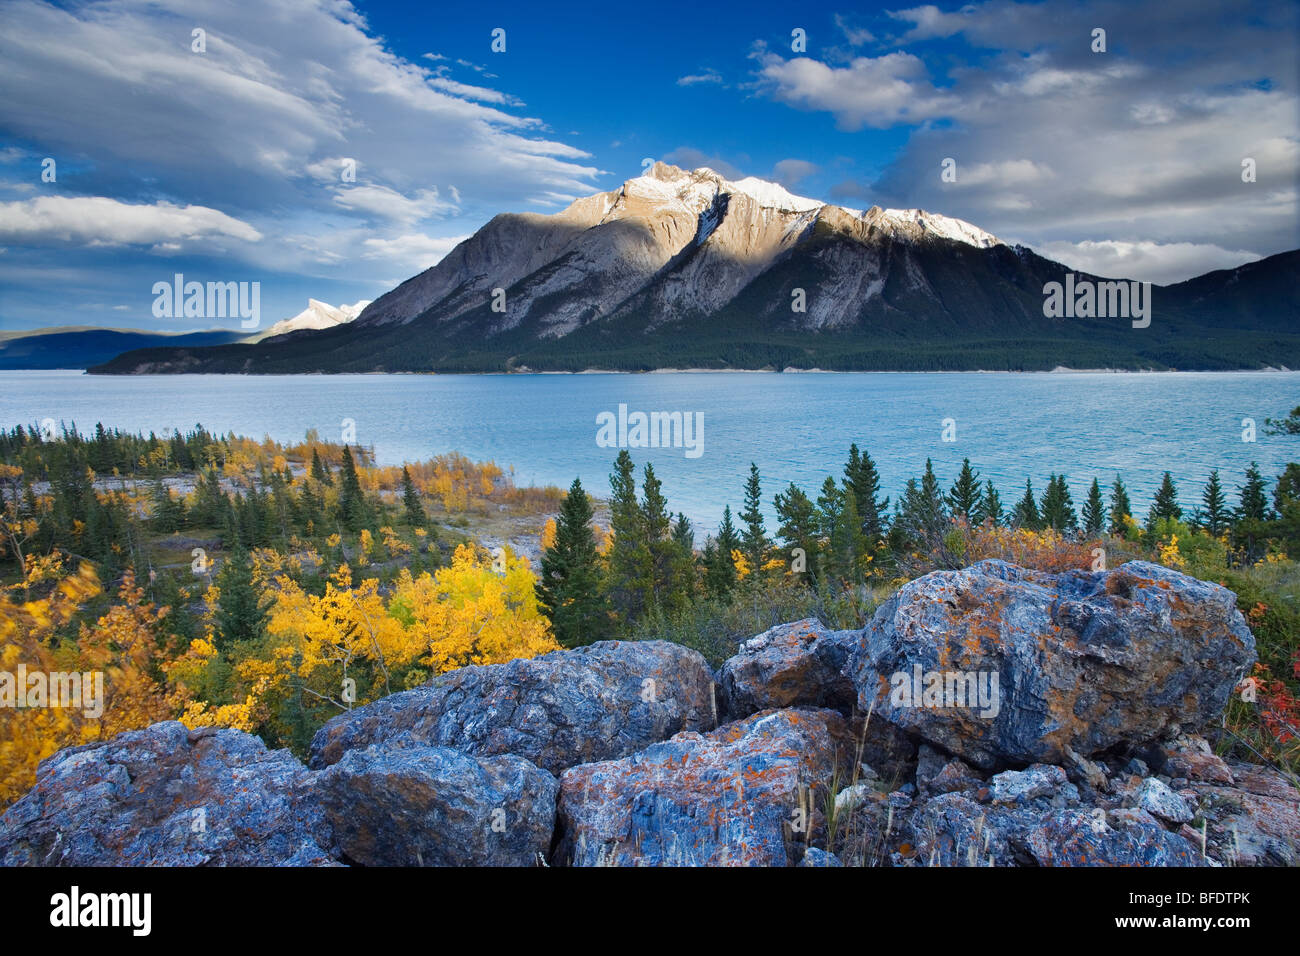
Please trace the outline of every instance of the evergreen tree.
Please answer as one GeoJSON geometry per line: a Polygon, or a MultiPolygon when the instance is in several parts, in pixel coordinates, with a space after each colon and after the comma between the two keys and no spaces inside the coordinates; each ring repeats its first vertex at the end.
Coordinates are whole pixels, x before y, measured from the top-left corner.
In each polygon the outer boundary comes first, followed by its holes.
{"type": "MultiPolygon", "coordinates": [[[[408,467],[404,465],[402,472],[403,505],[407,522],[412,527],[424,527],[427,523],[427,518],[421,500],[410,475],[408,467]]],[[[569,493],[572,494],[572,487],[569,493]]]]}
{"type": "Polygon", "coordinates": [[[1270,518],[1269,505],[1266,493],[1266,483],[1256,463],[1252,462],[1246,471],[1245,484],[1241,486],[1239,504],[1236,515],[1238,520],[1257,521],[1266,521],[1270,518]]]}
{"type": "Polygon", "coordinates": [[[1004,513],[1000,497],[991,480],[987,480],[976,510],[972,517],[976,524],[982,525],[987,521],[995,527],[999,526],[1004,520],[1004,513]]]}
{"type": "Polygon", "coordinates": [[[680,543],[673,538],[672,519],[658,479],[648,462],[644,469],[641,525],[645,534],[648,559],[645,578],[640,582],[644,594],[641,603],[644,608],[665,611],[677,610],[684,605],[686,595],[684,574],[680,543]]]}
{"type": "Polygon", "coordinates": [[[1053,473],[1050,477],[1040,505],[1040,519],[1044,527],[1062,533],[1077,527],[1078,520],[1064,476],[1053,473]]]}
{"type": "Polygon", "coordinates": [[[880,488],[880,478],[874,462],[868,453],[860,452],[856,444],[852,444],[845,470],[844,483],[855,497],[857,509],[862,521],[862,531],[870,547],[874,548],[885,537],[885,519],[889,505],[889,498],[878,499],[880,488]]]}
{"type": "Polygon", "coordinates": [[[924,472],[919,484],[912,478],[908,482],[900,510],[899,521],[905,534],[914,542],[928,544],[932,543],[937,536],[943,533],[947,519],[947,512],[943,493],[933,470],[931,459],[927,458],[924,472]]]}
{"type": "Polygon", "coordinates": [[[1113,484],[1110,495],[1108,532],[1115,536],[1122,536],[1126,529],[1126,518],[1132,515],[1132,508],[1127,491],[1118,473],[1113,484]]]}
{"type": "Polygon", "coordinates": [[[1199,523],[1207,533],[1216,538],[1228,530],[1230,514],[1225,495],[1221,486],[1218,469],[1214,469],[1211,473],[1202,495],[1202,506],[1199,523]]]}
{"type": "Polygon", "coordinates": [[[972,469],[968,458],[965,458],[958,477],[949,493],[947,501],[953,517],[960,518],[968,524],[975,523],[975,516],[978,512],[981,496],[981,489],[978,473],[972,469]]]}
{"type": "Polygon", "coordinates": [[[229,553],[216,579],[219,596],[215,613],[217,646],[224,652],[234,643],[254,640],[262,635],[268,612],[260,606],[259,595],[253,583],[251,562],[247,553],[242,547],[235,547],[229,553]]]}
{"type": "Polygon", "coordinates": [[[575,478],[562,505],[554,542],[542,555],[540,573],[535,589],[539,605],[550,620],[555,639],[565,647],[575,647],[602,639],[609,623],[600,584],[599,557],[590,523],[593,513],[590,501],[579,480],[575,478]]]}
{"type": "Polygon", "coordinates": [[[644,600],[646,572],[649,556],[643,524],[643,514],[636,496],[636,486],[633,462],[627,450],[623,448],[616,458],[614,471],[610,477],[611,489],[610,508],[611,528],[613,539],[609,553],[607,591],[612,606],[619,614],[624,625],[629,625],[645,611],[644,600]]]}
{"type": "Polygon", "coordinates": [[[1177,492],[1170,473],[1166,471],[1163,476],[1162,483],[1156,494],[1148,514],[1147,525],[1148,530],[1153,530],[1157,522],[1164,519],[1177,520],[1182,517],[1182,509],[1178,506],[1177,492]]]}
{"type": "Polygon", "coordinates": [[[673,524],[671,534],[673,543],[676,549],[673,560],[674,564],[672,576],[681,590],[683,603],[694,601],[697,589],[697,564],[693,525],[683,513],[679,512],[673,524]]]}
{"type": "Polygon", "coordinates": [[[313,446],[310,470],[311,477],[323,486],[331,486],[333,483],[333,479],[330,473],[324,466],[317,449],[313,446]]]}
{"type": "Polygon", "coordinates": [[[1106,513],[1101,491],[1098,480],[1094,478],[1089,490],[1082,513],[1083,532],[1089,536],[1096,536],[1102,532],[1106,519],[1106,513]]]}
{"type": "Polygon", "coordinates": [[[784,493],[777,493],[774,497],[774,504],[780,525],[776,533],[783,543],[788,568],[793,565],[795,549],[802,549],[804,556],[804,570],[811,574],[815,568],[818,550],[818,526],[816,510],[812,502],[802,490],[792,483],[784,493]]]}
{"type": "Polygon", "coordinates": [[[745,484],[744,505],[740,517],[744,527],[741,534],[742,548],[754,574],[758,574],[767,558],[770,542],[766,535],[761,505],[761,489],[759,472],[755,464],[751,462],[750,474],[745,484]]]}
{"type": "Polygon", "coordinates": [[[366,520],[364,497],[352,455],[349,446],[344,445],[340,473],[339,516],[344,525],[351,530],[359,530],[366,520]]]}
{"type": "Polygon", "coordinates": [[[1024,497],[1017,504],[1013,510],[1011,519],[1013,524],[1017,527],[1035,531],[1042,529],[1042,523],[1037,504],[1034,497],[1031,480],[1027,479],[1024,497]]]}
{"type": "Polygon", "coordinates": [[[722,522],[715,537],[711,537],[706,543],[703,559],[705,567],[704,578],[706,591],[716,597],[727,597],[735,585],[737,576],[732,552],[740,549],[740,540],[734,526],[730,505],[725,507],[722,522]]]}

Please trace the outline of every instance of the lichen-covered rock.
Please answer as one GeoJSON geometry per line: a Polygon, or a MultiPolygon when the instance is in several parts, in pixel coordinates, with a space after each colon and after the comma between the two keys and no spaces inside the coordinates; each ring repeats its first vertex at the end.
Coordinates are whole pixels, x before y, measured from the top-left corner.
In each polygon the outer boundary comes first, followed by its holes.
{"type": "Polygon", "coordinates": [[[844,866],[834,854],[815,847],[809,847],[798,865],[800,867],[811,867],[838,868],[844,866]]]}
{"type": "Polygon", "coordinates": [[[1131,562],[1111,571],[1050,573],[1023,569],[998,561],[985,561],[960,571],[935,572],[906,584],[877,611],[852,652],[846,668],[858,691],[858,705],[985,770],[1035,762],[1063,764],[1071,750],[1085,759],[1123,743],[1146,742],[1198,728],[1218,719],[1237,683],[1255,660],[1255,642],[1229,590],[1150,563],[1131,562]]]}
{"type": "Polygon", "coordinates": [[[449,747],[478,756],[513,753],[556,775],[573,765],[621,757],[684,730],[707,730],[716,724],[713,680],[706,662],[700,653],[665,641],[611,641],[502,664],[460,668],[407,692],[395,694],[331,719],[312,739],[310,766],[320,769],[335,763],[349,750],[365,748],[406,732],[424,745],[449,747]]]}
{"type": "Polygon", "coordinates": [[[729,719],[737,719],[764,709],[800,706],[827,707],[847,714],[856,702],[856,688],[842,672],[856,632],[828,630],[814,618],[793,623],[779,625],[743,643],[736,654],[721,665],[719,679],[722,709],[729,719]]]}
{"type": "MultiPolygon", "coordinates": [[[[1233,786],[1202,782],[1189,782],[1189,789],[1199,797],[1200,813],[1205,822],[1204,836],[1207,843],[1207,853],[1227,866],[1300,866],[1300,792],[1287,779],[1271,768],[1233,762],[1226,765],[1234,780],[1233,786]]],[[[1199,820],[1196,827],[1198,840],[1202,834],[1199,820]]]]}
{"type": "Polygon", "coordinates": [[[316,800],[310,772],[286,750],[268,751],[261,739],[233,729],[204,728],[192,731],[174,720],[117,736],[108,741],[66,749],[40,763],[35,786],[0,817],[0,865],[81,866],[320,865],[333,863],[331,830],[316,800]]]}
{"type": "Polygon", "coordinates": [[[1157,818],[1176,824],[1189,823],[1193,817],[1192,811],[1185,800],[1157,778],[1147,778],[1141,785],[1136,798],[1137,806],[1157,818]]]}
{"type": "Polygon", "coordinates": [[[347,860],[369,866],[532,866],[549,852],[554,826],[558,782],[550,773],[513,754],[478,758],[443,747],[424,747],[405,733],[374,747],[346,752],[340,761],[319,774],[317,784],[322,807],[333,828],[337,844],[347,860]]]}
{"type": "Polygon", "coordinates": [[[765,711],[706,734],[686,732],[623,759],[575,766],[562,775],[558,809],[560,841],[552,861],[562,865],[793,865],[823,828],[822,809],[835,766],[851,753],[851,742],[843,717],[831,710],[790,709],[765,711]]]}

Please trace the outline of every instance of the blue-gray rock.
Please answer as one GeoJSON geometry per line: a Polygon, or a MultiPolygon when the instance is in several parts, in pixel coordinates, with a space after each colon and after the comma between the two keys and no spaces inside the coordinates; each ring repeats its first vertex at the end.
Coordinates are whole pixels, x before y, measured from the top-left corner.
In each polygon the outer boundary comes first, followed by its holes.
{"type": "Polygon", "coordinates": [[[835,855],[817,847],[809,847],[798,865],[800,867],[812,867],[839,868],[843,866],[840,860],[835,855]]]}
{"type": "Polygon", "coordinates": [[[449,747],[478,756],[514,753],[557,775],[570,766],[625,756],[683,730],[708,730],[717,723],[712,674],[700,653],[665,641],[611,641],[497,665],[466,667],[444,674],[413,690],[395,694],[336,717],[323,726],[312,740],[310,766],[319,769],[338,762],[346,751],[368,747],[407,731],[422,744],[449,747]]]}
{"type": "Polygon", "coordinates": [[[109,741],[65,749],[39,764],[35,787],[0,816],[0,865],[77,866],[200,866],[328,865],[334,862],[331,831],[314,794],[311,773],[286,750],[268,751],[261,739],[236,730],[205,728],[192,731],[172,720],[116,736],[109,741]]]}
{"type": "Polygon", "coordinates": [[[856,703],[856,689],[842,671],[857,632],[831,631],[812,618],[789,624],[778,625],[743,643],[735,655],[723,663],[718,677],[722,709],[729,719],[738,719],[764,709],[802,706],[831,708],[847,714],[856,703]]]}
{"type": "Polygon", "coordinates": [[[369,866],[535,866],[549,853],[554,826],[558,782],[550,773],[515,755],[475,758],[448,748],[422,746],[408,733],[367,749],[347,751],[340,761],[320,773],[316,783],[322,808],[333,827],[336,843],[347,860],[369,866]]]}
{"type": "Polygon", "coordinates": [[[1134,561],[1112,571],[1049,573],[1023,569],[998,561],[985,561],[963,570],[932,573],[907,584],[880,607],[860,636],[846,667],[858,691],[858,705],[985,770],[1032,763],[1066,764],[1071,750],[1085,759],[1123,743],[1139,744],[1216,722],[1237,683],[1255,661],[1255,642],[1229,590],[1156,565],[1134,561]]]}
{"type": "Polygon", "coordinates": [[[1158,818],[1171,823],[1180,824],[1190,822],[1193,818],[1193,813],[1186,800],[1157,778],[1147,778],[1142,784],[1137,794],[1137,806],[1158,818]]]}
{"type": "Polygon", "coordinates": [[[853,749],[844,719],[833,710],[766,710],[707,734],[683,733],[626,758],[572,767],[562,775],[558,814],[560,839],[552,863],[579,865],[641,865],[782,866],[795,864],[823,830],[822,810],[838,759],[841,768],[853,749]]]}

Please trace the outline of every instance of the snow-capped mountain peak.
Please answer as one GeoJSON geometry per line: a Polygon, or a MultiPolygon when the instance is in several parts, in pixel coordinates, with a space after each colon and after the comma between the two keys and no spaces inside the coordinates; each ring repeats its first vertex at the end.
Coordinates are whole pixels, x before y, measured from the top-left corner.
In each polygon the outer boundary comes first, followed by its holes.
{"type": "Polygon", "coordinates": [[[307,308],[293,317],[278,322],[255,338],[259,340],[300,330],[320,330],[352,322],[370,304],[370,300],[362,300],[352,305],[344,304],[337,307],[309,297],[307,308]]]}

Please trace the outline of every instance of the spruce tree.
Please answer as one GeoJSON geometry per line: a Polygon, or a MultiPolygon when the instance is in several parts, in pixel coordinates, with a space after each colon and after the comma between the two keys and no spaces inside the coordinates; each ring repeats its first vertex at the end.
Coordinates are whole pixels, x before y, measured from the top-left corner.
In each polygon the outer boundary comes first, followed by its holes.
{"type": "Polygon", "coordinates": [[[642,606],[648,610],[654,608],[663,611],[677,610],[685,603],[685,584],[679,543],[673,538],[671,517],[658,479],[651,464],[647,463],[644,469],[642,509],[642,522],[648,555],[644,576],[640,584],[643,591],[642,606]]]}
{"type": "Polygon", "coordinates": [[[981,495],[981,489],[978,472],[972,470],[968,457],[963,462],[959,475],[948,495],[948,505],[954,517],[962,519],[968,524],[976,523],[975,516],[978,512],[981,495]]]}
{"type": "Polygon", "coordinates": [[[1148,515],[1147,524],[1148,531],[1154,529],[1158,521],[1165,520],[1179,520],[1182,515],[1182,510],[1178,504],[1176,488],[1172,480],[1170,472],[1166,471],[1163,476],[1162,483],[1155,496],[1148,515]]]}
{"type": "Polygon", "coordinates": [[[575,647],[602,639],[609,623],[602,594],[596,544],[590,523],[593,513],[590,501],[579,480],[575,478],[562,505],[554,542],[542,555],[540,573],[535,589],[539,605],[551,622],[555,638],[564,647],[575,647]]]}
{"type": "Polygon", "coordinates": [[[862,521],[862,531],[872,549],[883,539],[885,532],[885,516],[888,512],[889,498],[878,499],[880,488],[880,478],[874,462],[868,453],[860,452],[856,444],[851,444],[843,482],[856,498],[857,509],[862,521]]]}
{"type": "Polygon", "coordinates": [[[976,524],[983,525],[986,521],[996,527],[1004,521],[1004,514],[1000,496],[991,480],[987,480],[976,511],[972,516],[976,524]]]}
{"type": "Polygon", "coordinates": [[[728,504],[724,510],[723,519],[716,536],[710,538],[706,543],[704,551],[704,580],[706,591],[715,597],[727,597],[736,584],[736,570],[731,551],[739,549],[740,542],[733,522],[731,510],[728,504]]]}
{"type": "Polygon", "coordinates": [[[1031,480],[1027,478],[1025,494],[1012,511],[1011,522],[1017,527],[1035,531],[1042,529],[1042,523],[1037,504],[1034,497],[1031,480]]]}
{"type": "Polygon", "coordinates": [[[1132,516],[1132,508],[1127,491],[1119,475],[1117,474],[1111,490],[1109,506],[1109,520],[1108,533],[1115,536],[1121,536],[1125,533],[1127,525],[1125,518],[1132,516]]]}
{"type": "Polygon", "coordinates": [[[1059,533],[1063,533],[1077,527],[1078,520],[1064,476],[1053,473],[1050,477],[1040,505],[1040,518],[1044,526],[1059,533]]]}
{"type": "Polygon", "coordinates": [[[251,641],[261,636],[268,614],[260,605],[259,595],[253,583],[251,563],[248,553],[240,546],[235,546],[229,553],[216,578],[219,595],[215,614],[217,647],[222,651],[228,650],[233,643],[251,641]]]}
{"type": "Polygon", "coordinates": [[[783,545],[787,567],[791,567],[795,559],[794,550],[802,549],[804,557],[803,571],[813,572],[817,560],[818,542],[816,510],[812,502],[802,490],[792,483],[784,493],[777,493],[774,497],[774,506],[780,523],[777,533],[783,545]]]}
{"type": "Polygon", "coordinates": [[[761,504],[761,489],[759,472],[755,464],[751,462],[750,473],[745,485],[744,506],[740,514],[740,518],[744,526],[741,535],[744,552],[754,574],[758,574],[766,560],[770,544],[764,525],[761,504]]]}
{"type": "Polygon", "coordinates": [[[1245,482],[1240,488],[1239,506],[1236,515],[1238,520],[1253,521],[1267,521],[1271,515],[1266,490],[1266,483],[1256,463],[1252,462],[1245,474],[1245,482]]]}
{"type": "Polygon", "coordinates": [[[344,445],[340,473],[339,512],[343,524],[351,530],[359,530],[365,520],[365,501],[352,455],[349,446],[344,445]]]}
{"type": "Polygon", "coordinates": [[[312,459],[310,467],[310,473],[312,478],[324,486],[329,486],[333,484],[332,476],[324,466],[317,449],[313,446],[312,453],[312,459]]]}
{"type": "Polygon", "coordinates": [[[1106,516],[1105,508],[1098,480],[1094,478],[1089,490],[1082,512],[1082,521],[1084,533],[1089,536],[1095,536],[1101,533],[1105,524],[1106,516]]]}
{"type": "Polygon", "coordinates": [[[1216,538],[1228,530],[1230,516],[1225,494],[1222,489],[1218,470],[1214,469],[1211,473],[1202,494],[1202,506],[1200,523],[1207,533],[1216,538]]]}
{"type": "Polygon", "coordinates": [[[427,523],[427,518],[418,492],[415,487],[407,466],[403,465],[402,482],[403,505],[407,522],[411,527],[424,527],[427,523]]]}
{"type": "Polygon", "coordinates": [[[610,478],[611,489],[610,508],[611,528],[613,539],[609,553],[607,591],[612,606],[619,614],[624,625],[629,625],[644,612],[644,570],[649,558],[643,525],[643,514],[636,496],[636,486],[633,462],[627,450],[622,449],[615,460],[615,469],[610,478]]]}

